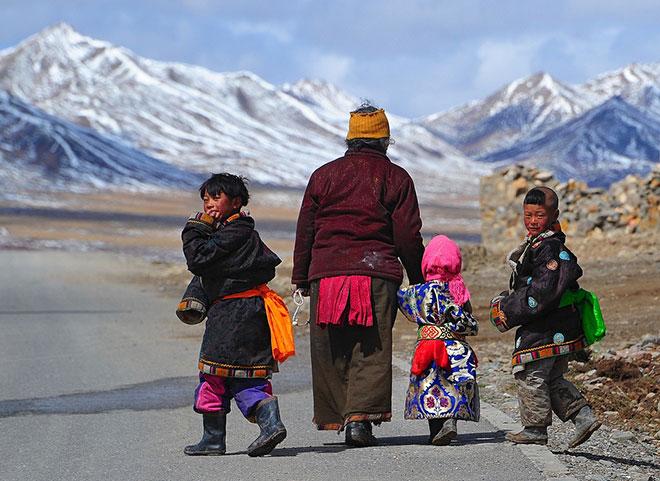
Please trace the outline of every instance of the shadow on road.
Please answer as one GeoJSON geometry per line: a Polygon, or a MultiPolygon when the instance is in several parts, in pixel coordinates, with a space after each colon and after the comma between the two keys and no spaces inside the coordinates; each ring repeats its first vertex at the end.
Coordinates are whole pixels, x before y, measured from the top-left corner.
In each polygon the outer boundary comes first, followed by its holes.
{"type": "MultiPolygon", "coordinates": [[[[294,447],[281,448],[274,450],[270,455],[274,457],[291,457],[306,453],[338,453],[350,449],[360,449],[347,446],[343,443],[325,443],[320,446],[294,447]]],[[[459,435],[456,441],[451,445],[464,445],[477,444],[498,443],[505,442],[504,431],[493,431],[495,432],[477,433],[470,433],[459,435]]],[[[408,436],[378,437],[379,444],[374,448],[389,446],[403,446],[428,445],[428,436],[424,435],[420,436],[408,436]]],[[[246,454],[243,451],[230,454],[246,454]]]]}
{"type": "MultiPolygon", "coordinates": [[[[94,391],[46,397],[8,400],[0,401],[0,418],[27,415],[72,414],[93,414],[121,410],[142,411],[164,409],[175,409],[192,405],[194,391],[197,386],[198,380],[196,375],[166,378],[154,381],[134,384],[104,391],[94,391]]],[[[292,379],[282,379],[277,384],[277,390],[278,394],[305,390],[309,385],[308,374],[303,373],[292,379]]]]}
{"type": "Polygon", "coordinates": [[[70,414],[93,414],[119,410],[129,410],[142,411],[160,409],[173,409],[188,406],[192,404],[193,393],[198,381],[196,376],[166,378],[149,382],[141,383],[105,391],[96,391],[61,395],[49,397],[0,401],[0,418],[25,415],[70,414]]]}
{"type": "Polygon", "coordinates": [[[505,442],[505,431],[499,430],[498,431],[474,433],[459,434],[456,440],[458,445],[487,444],[497,443],[501,443],[505,442]]]}
{"type": "MultiPolygon", "coordinates": [[[[454,445],[463,445],[482,444],[501,443],[505,441],[504,435],[504,431],[495,431],[491,432],[471,433],[459,434],[456,439],[450,444],[454,445]]],[[[425,445],[429,444],[428,439],[428,435],[422,436],[403,436],[378,438],[380,445],[394,446],[417,445],[425,445]]]]}
{"type": "Polygon", "coordinates": [[[561,454],[566,456],[579,457],[583,457],[595,461],[599,461],[603,460],[625,465],[649,467],[655,469],[660,469],[660,465],[653,463],[653,462],[622,458],[606,455],[599,455],[591,453],[583,452],[559,451],[553,451],[554,454],[561,454]]]}
{"type": "Polygon", "coordinates": [[[270,455],[274,457],[291,457],[299,455],[297,454],[310,453],[339,453],[349,449],[354,449],[342,443],[325,443],[320,446],[295,447],[291,447],[275,449],[270,455]]]}

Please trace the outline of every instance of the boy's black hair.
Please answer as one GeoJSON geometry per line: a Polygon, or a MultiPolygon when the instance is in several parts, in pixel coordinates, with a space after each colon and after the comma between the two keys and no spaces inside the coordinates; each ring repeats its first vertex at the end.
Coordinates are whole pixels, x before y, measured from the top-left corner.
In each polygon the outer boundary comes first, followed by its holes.
{"type": "Polygon", "coordinates": [[[212,196],[217,196],[224,192],[229,198],[240,198],[242,207],[248,205],[249,195],[246,184],[248,178],[227,173],[221,173],[219,174],[212,174],[210,178],[205,181],[199,188],[200,196],[203,200],[205,192],[212,196]]]}
{"type": "Polygon", "coordinates": [[[557,194],[551,189],[547,187],[536,187],[528,191],[524,198],[523,205],[528,204],[547,206],[554,210],[557,210],[559,206],[559,202],[557,194]]]}

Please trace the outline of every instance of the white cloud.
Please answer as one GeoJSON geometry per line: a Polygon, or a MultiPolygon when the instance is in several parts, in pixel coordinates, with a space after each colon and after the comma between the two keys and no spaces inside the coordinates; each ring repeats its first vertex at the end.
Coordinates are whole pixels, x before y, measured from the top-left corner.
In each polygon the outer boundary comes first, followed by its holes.
{"type": "Polygon", "coordinates": [[[475,77],[475,87],[479,90],[486,92],[500,87],[514,79],[532,73],[533,61],[544,41],[543,38],[526,37],[513,40],[486,40],[478,47],[477,54],[479,63],[475,77]]]}
{"type": "Polygon", "coordinates": [[[313,55],[307,62],[306,69],[309,73],[309,77],[316,78],[320,78],[335,83],[343,82],[350,71],[354,63],[353,59],[349,57],[330,53],[313,55]]]}
{"type": "Polygon", "coordinates": [[[474,88],[483,95],[490,94],[494,90],[518,78],[532,74],[538,71],[547,71],[561,81],[572,83],[580,83],[606,70],[623,66],[613,63],[612,56],[622,29],[617,27],[611,27],[592,32],[586,32],[578,34],[571,34],[563,32],[550,32],[537,36],[524,35],[506,40],[488,39],[482,42],[477,49],[478,63],[474,80],[474,88]]]}
{"type": "Polygon", "coordinates": [[[290,28],[285,26],[267,22],[260,22],[238,21],[229,24],[228,27],[231,32],[236,35],[263,35],[268,36],[281,43],[290,43],[293,37],[290,28]]]}

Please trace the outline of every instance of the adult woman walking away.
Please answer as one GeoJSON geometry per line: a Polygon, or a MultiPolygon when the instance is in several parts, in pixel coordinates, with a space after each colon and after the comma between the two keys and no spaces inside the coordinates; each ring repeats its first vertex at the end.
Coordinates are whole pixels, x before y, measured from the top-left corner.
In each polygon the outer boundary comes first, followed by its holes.
{"type": "Polygon", "coordinates": [[[292,283],[311,294],[311,349],[314,407],[314,422],[319,430],[346,430],[346,444],[354,446],[368,446],[376,444],[371,425],[391,420],[391,382],[392,330],[397,310],[397,290],[402,281],[402,262],[411,283],[422,283],[421,260],[424,249],[420,233],[421,225],[418,203],[412,179],[404,169],[392,163],[386,155],[390,140],[389,124],[384,111],[369,105],[364,105],[350,114],[349,129],[346,141],[348,148],[344,156],[322,166],[312,174],[303,199],[297,226],[292,283]]]}

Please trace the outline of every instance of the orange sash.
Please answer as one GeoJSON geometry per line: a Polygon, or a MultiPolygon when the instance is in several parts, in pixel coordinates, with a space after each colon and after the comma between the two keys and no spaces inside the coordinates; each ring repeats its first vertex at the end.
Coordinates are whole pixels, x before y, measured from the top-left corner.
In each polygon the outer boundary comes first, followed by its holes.
{"type": "Polygon", "coordinates": [[[265,306],[271,337],[272,356],[278,362],[283,362],[289,357],[295,354],[295,350],[293,330],[291,319],[287,308],[282,298],[265,284],[262,284],[254,288],[241,292],[224,296],[221,299],[230,299],[254,297],[262,297],[265,306]]]}

